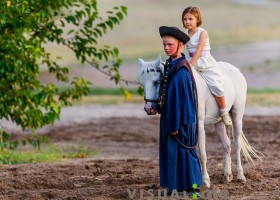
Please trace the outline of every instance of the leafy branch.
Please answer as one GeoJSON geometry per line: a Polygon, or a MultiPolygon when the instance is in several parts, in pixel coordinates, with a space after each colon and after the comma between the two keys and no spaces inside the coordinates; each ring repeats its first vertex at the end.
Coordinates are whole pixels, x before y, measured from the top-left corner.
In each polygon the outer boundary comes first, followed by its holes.
{"type": "MultiPolygon", "coordinates": [[[[11,5],[7,6],[5,0],[0,0],[1,11],[0,14],[0,119],[4,118],[10,120],[20,126],[24,129],[28,127],[33,130],[46,124],[51,124],[60,117],[61,107],[72,105],[72,100],[77,100],[88,94],[89,90],[90,82],[82,78],[75,78],[69,81],[69,68],[61,65],[51,59],[51,54],[45,50],[44,44],[51,42],[64,45],[73,51],[77,59],[81,63],[87,63],[112,79],[116,84],[120,85],[124,82],[131,85],[135,82],[122,79],[119,73],[119,68],[122,62],[117,48],[111,48],[107,45],[101,48],[98,45],[98,40],[122,21],[127,14],[127,8],[123,6],[117,7],[113,7],[112,10],[106,12],[106,19],[103,19],[97,8],[97,0],[65,0],[61,1],[53,0],[45,1],[41,0],[35,1],[29,1],[23,0],[11,1],[11,5]],[[65,90],[60,90],[57,86],[52,83],[43,84],[39,81],[40,67],[46,65],[50,74],[54,74],[57,80],[64,82],[68,85],[65,90]],[[100,67],[100,62],[113,63],[109,68],[108,65],[100,67]]],[[[125,93],[125,89],[121,86],[121,90],[125,93]]]]}

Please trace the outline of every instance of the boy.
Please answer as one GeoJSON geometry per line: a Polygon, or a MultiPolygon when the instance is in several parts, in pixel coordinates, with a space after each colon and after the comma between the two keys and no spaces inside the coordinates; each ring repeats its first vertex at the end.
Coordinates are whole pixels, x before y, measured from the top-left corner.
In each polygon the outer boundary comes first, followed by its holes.
{"type": "Polygon", "coordinates": [[[160,145],[159,149],[160,169],[160,186],[168,188],[168,194],[171,195],[173,190],[190,192],[193,191],[193,184],[199,186],[203,185],[200,164],[195,148],[197,137],[196,122],[196,95],[195,84],[190,67],[189,66],[183,53],[184,45],[188,42],[189,38],[184,32],[175,27],[160,26],[159,30],[161,38],[162,36],[164,51],[169,57],[166,62],[164,72],[164,77],[161,94],[160,109],[161,116],[160,121],[160,145]]]}

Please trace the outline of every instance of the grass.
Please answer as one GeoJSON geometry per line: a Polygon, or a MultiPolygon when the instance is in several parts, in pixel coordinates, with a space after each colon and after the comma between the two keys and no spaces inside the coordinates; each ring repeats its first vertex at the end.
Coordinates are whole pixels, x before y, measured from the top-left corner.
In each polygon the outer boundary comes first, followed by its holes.
{"type": "Polygon", "coordinates": [[[249,88],[248,90],[248,94],[251,95],[256,95],[261,94],[265,95],[274,94],[280,94],[280,88],[267,88],[259,89],[253,88],[249,88]]]}
{"type": "MultiPolygon", "coordinates": [[[[114,88],[101,88],[95,87],[90,89],[89,95],[116,95],[114,96],[119,95],[123,95],[122,91],[120,89],[114,88]]],[[[137,89],[132,88],[134,89],[128,89],[128,93],[129,91],[132,95],[136,95],[138,94],[137,89]]]]}
{"type": "Polygon", "coordinates": [[[249,93],[247,96],[247,100],[246,104],[249,105],[256,106],[271,107],[276,106],[280,106],[280,100],[279,102],[280,97],[280,93],[278,92],[276,93],[249,93]]]}
{"type": "Polygon", "coordinates": [[[248,90],[247,101],[246,103],[247,105],[260,106],[270,107],[275,106],[280,106],[280,100],[279,102],[280,96],[280,88],[269,88],[259,89],[249,88],[248,90]]]}
{"type": "Polygon", "coordinates": [[[134,103],[144,103],[143,97],[138,95],[132,95],[130,99],[125,98],[125,96],[115,95],[92,95],[84,97],[83,98],[83,99],[74,103],[74,105],[84,105],[97,104],[106,105],[115,104],[134,103]]]}
{"type": "Polygon", "coordinates": [[[270,72],[279,73],[280,71],[280,60],[279,58],[275,60],[269,60],[269,59],[261,63],[256,64],[251,66],[246,66],[241,69],[241,70],[245,72],[245,71],[254,72],[258,70],[261,70],[265,72],[270,72]]]}
{"type": "Polygon", "coordinates": [[[52,144],[45,147],[40,150],[34,150],[36,149],[28,150],[10,150],[4,149],[4,150],[0,152],[0,164],[10,164],[29,163],[48,162],[52,162],[60,160],[66,158],[85,158],[91,155],[95,155],[97,153],[93,151],[90,151],[88,147],[81,145],[78,148],[68,147],[61,148],[56,146],[52,144]]]}
{"type": "MultiPolygon", "coordinates": [[[[87,96],[82,99],[81,101],[75,102],[74,106],[75,105],[82,105],[99,104],[104,105],[115,104],[134,103],[138,104],[143,104],[144,102],[143,97],[138,95],[133,95],[128,101],[124,96],[112,95],[90,95],[92,96],[87,96]]],[[[266,92],[259,90],[248,90],[246,105],[251,106],[269,106],[267,107],[275,106],[280,106],[280,91],[278,90],[271,89],[266,92]]]]}
{"type": "MultiPolygon", "coordinates": [[[[125,89],[129,92],[126,96],[119,88],[103,88],[93,87],[89,89],[91,90],[90,91],[87,96],[83,96],[82,100],[71,102],[75,105],[79,105],[100,104],[104,105],[113,104],[134,103],[140,103],[143,101],[143,97],[138,94],[138,89],[134,88],[127,88],[125,89]]],[[[64,87],[60,87],[60,90],[64,90],[64,87]]]]}
{"type": "MultiPolygon", "coordinates": [[[[108,88],[95,88],[97,89],[91,89],[92,91],[96,91],[91,93],[91,95],[86,96],[81,100],[77,102],[75,102],[75,105],[80,105],[99,104],[103,105],[112,104],[135,103],[144,103],[143,97],[139,95],[138,96],[136,89],[132,89],[131,91],[133,95],[132,95],[130,99],[128,99],[118,90],[120,89],[108,88]]],[[[261,89],[249,88],[247,94],[247,105],[262,106],[280,106],[280,88],[265,88],[261,89]]]]}
{"type": "MultiPolygon", "coordinates": [[[[89,96],[123,96],[123,94],[121,90],[117,88],[110,88],[92,87],[94,88],[90,88],[89,96]]],[[[248,94],[252,94],[271,93],[280,93],[280,88],[264,88],[260,89],[254,88],[248,88],[248,94]]],[[[134,95],[138,95],[137,89],[133,88],[127,90],[134,95]]]]}

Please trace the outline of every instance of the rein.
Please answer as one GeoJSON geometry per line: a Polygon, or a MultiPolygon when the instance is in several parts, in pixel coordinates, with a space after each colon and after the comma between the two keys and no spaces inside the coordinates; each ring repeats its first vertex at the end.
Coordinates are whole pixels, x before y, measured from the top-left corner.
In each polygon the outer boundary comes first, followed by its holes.
{"type": "Polygon", "coordinates": [[[177,136],[175,136],[175,138],[180,145],[184,148],[191,149],[195,149],[197,144],[197,140],[198,140],[197,134],[196,133],[196,138],[195,145],[190,147],[191,146],[187,146],[181,142],[177,136]]]}
{"type": "Polygon", "coordinates": [[[186,60],[184,59],[185,60],[180,60],[177,64],[176,70],[175,73],[177,73],[180,69],[181,68],[186,68],[190,74],[193,86],[193,96],[195,100],[196,114],[196,122],[195,139],[195,144],[192,146],[188,146],[182,143],[176,135],[175,138],[180,145],[184,148],[189,149],[195,149],[197,145],[198,141],[198,129],[199,131],[198,116],[197,112],[198,110],[198,102],[197,89],[196,84],[191,68],[186,60]]]}

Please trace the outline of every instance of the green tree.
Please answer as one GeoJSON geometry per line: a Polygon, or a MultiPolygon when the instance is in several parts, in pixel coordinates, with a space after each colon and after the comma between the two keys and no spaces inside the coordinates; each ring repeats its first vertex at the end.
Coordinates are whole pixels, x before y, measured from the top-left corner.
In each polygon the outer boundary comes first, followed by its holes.
{"type": "Polygon", "coordinates": [[[70,81],[68,78],[69,69],[65,66],[61,66],[57,60],[51,59],[50,53],[45,51],[44,44],[51,42],[68,47],[75,53],[77,60],[81,63],[87,63],[109,76],[114,80],[116,84],[120,84],[121,78],[118,70],[122,61],[119,57],[117,48],[111,48],[106,45],[100,48],[98,46],[98,39],[104,35],[109,29],[113,29],[127,14],[127,8],[123,6],[113,8],[106,12],[106,17],[98,12],[97,4],[97,0],[14,0],[8,1],[0,0],[0,119],[8,119],[19,125],[24,129],[28,126],[34,130],[46,124],[52,123],[57,119],[59,119],[61,107],[70,105],[73,100],[79,99],[89,91],[90,82],[82,78],[76,78],[70,81]],[[64,90],[60,90],[57,86],[51,83],[43,84],[38,80],[40,70],[39,69],[42,65],[47,66],[49,73],[54,74],[57,80],[68,83],[69,86],[64,90]],[[111,63],[111,66],[99,66],[101,62],[111,63]],[[72,27],[71,31],[68,27],[72,27]]]}

